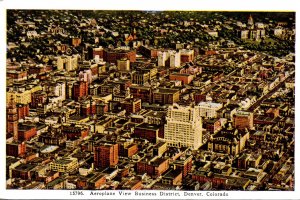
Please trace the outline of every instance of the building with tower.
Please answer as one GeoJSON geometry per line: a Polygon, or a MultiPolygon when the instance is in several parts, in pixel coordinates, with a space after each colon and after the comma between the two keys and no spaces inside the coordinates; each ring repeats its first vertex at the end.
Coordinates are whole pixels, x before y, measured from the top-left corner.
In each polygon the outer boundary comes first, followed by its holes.
{"type": "Polygon", "coordinates": [[[264,24],[259,22],[255,23],[253,18],[251,14],[248,19],[247,26],[248,27],[242,28],[241,26],[241,28],[237,30],[238,35],[241,39],[246,40],[248,39],[255,40],[257,41],[266,36],[266,33],[264,28],[264,24]]]}
{"type": "Polygon", "coordinates": [[[179,147],[189,147],[193,149],[198,149],[202,144],[202,121],[201,117],[199,113],[199,108],[195,107],[187,106],[179,106],[178,104],[174,104],[171,106],[169,106],[166,119],[168,120],[165,126],[165,133],[164,138],[169,146],[179,147]]]}
{"type": "Polygon", "coordinates": [[[12,135],[15,141],[19,140],[18,139],[18,114],[16,104],[14,101],[13,97],[11,95],[11,98],[8,104],[7,109],[7,133],[8,135],[12,135]]]}
{"type": "Polygon", "coordinates": [[[125,43],[127,43],[133,41],[137,39],[136,33],[136,29],[134,28],[131,33],[127,38],[126,36],[125,43]]]}
{"type": "Polygon", "coordinates": [[[247,130],[240,130],[235,128],[230,125],[232,124],[228,124],[228,127],[225,128],[221,130],[215,134],[211,135],[210,139],[209,139],[207,144],[208,148],[208,151],[210,151],[227,154],[230,155],[237,155],[241,153],[245,147],[246,146],[246,142],[249,140],[250,136],[250,132],[247,130]]]}
{"type": "Polygon", "coordinates": [[[251,27],[255,26],[254,25],[254,21],[252,16],[250,13],[250,16],[249,16],[247,25],[251,27]]]}

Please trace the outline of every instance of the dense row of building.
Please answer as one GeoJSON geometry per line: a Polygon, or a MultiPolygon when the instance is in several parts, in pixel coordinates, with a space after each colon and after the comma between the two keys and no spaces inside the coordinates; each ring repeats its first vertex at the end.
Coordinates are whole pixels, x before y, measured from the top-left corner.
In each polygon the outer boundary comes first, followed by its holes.
{"type": "MultiPolygon", "coordinates": [[[[6,174],[7,188],[28,189],[129,189],[133,190],[142,189],[167,190],[172,189],[197,190],[294,190],[294,164],[295,92],[294,77],[295,69],[293,53],[280,59],[263,53],[246,50],[236,47],[211,49],[184,44],[168,48],[159,47],[140,37],[135,30],[122,39],[125,45],[101,47],[84,42],[83,38],[70,38],[70,44],[63,44],[58,38],[68,36],[68,32],[53,12],[53,20],[62,26],[51,26],[46,30],[40,20],[43,16],[31,14],[32,22],[27,21],[8,24],[8,29],[13,26],[25,31],[33,27],[37,33],[42,28],[45,32],[38,37],[58,45],[48,46],[52,53],[45,55],[39,52],[40,62],[29,57],[18,62],[12,54],[7,59],[7,79],[6,174]],[[128,42],[137,44],[131,48],[128,42]]],[[[114,30],[98,29],[96,20],[82,17],[80,27],[87,30],[115,34],[114,30]]],[[[34,32],[27,33],[25,42],[34,42],[34,32]]],[[[254,30],[253,18],[248,21],[249,29],[254,30]]],[[[105,23],[99,19],[98,26],[105,27],[105,23]]],[[[14,11],[17,19],[20,11],[14,11]]],[[[186,23],[184,27],[189,28],[191,23],[186,23]]]]}

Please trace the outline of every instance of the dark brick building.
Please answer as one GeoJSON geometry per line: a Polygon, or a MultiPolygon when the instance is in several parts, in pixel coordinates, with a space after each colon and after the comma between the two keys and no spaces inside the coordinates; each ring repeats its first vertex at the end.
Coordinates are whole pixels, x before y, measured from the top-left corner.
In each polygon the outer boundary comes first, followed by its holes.
{"type": "Polygon", "coordinates": [[[123,58],[127,58],[130,62],[135,62],[136,60],[136,51],[134,50],[111,50],[105,49],[103,52],[103,60],[109,63],[117,63],[117,60],[119,60],[123,58]]]}
{"type": "Polygon", "coordinates": [[[144,123],[143,123],[135,127],[135,128],[133,136],[139,138],[147,139],[149,141],[153,143],[156,143],[158,138],[164,138],[164,134],[163,129],[164,131],[164,126],[162,125],[152,125],[144,123]]]}
{"type": "Polygon", "coordinates": [[[116,165],[117,165],[119,158],[118,153],[119,145],[117,144],[102,143],[97,146],[95,146],[94,153],[94,163],[95,167],[103,168],[112,167],[116,165]]]}

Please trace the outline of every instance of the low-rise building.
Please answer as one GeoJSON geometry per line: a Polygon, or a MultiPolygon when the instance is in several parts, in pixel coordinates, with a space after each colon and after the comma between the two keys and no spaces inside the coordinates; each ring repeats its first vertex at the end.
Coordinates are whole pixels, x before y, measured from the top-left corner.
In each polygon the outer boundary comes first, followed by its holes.
{"type": "Polygon", "coordinates": [[[175,186],[183,184],[182,183],[182,171],[179,169],[175,170],[173,169],[169,169],[169,170],[165,172],[162,176],[162,183],[164,184],[171,185],[175,185],[175,186]]]}
{"type": "Polygon", "coordinates": [[[151,142],[154,143],[156,143],[157,142],[159,138],[164,138],[163,126],[161,125],[152,125],[144,123],[142,123],[135,127],[133,137],[141,138],[146,139],[151,142]]]}
{"type": "Polygon", "coordinates": [[[76,158],[69,157],[67,158],[62,158],[58,160],[56,160],[51,163],[50,164],[50,169],[54,171],[63,172],[69,172],[75,170],[77,167],[78,169],[78,159],[76,158]]]}
{"type": "Polygon", "coordinates": [[[140,174],[146,173],[150,176],[155,178],[158,177],[164,173],[169,167],[169,163],[168,159],[156,157],[155,157],[151,159],[147,158],[137,163],[137,173],[140,174]]]}
{"type": "Polygon", "coordinates": [[[180,91],[176,89],[169,89],[163,88],[159,88],[154,91],[153,92],[153,103],[166,104],[170,104],[177,103],[179,100],[180,91]]]}

